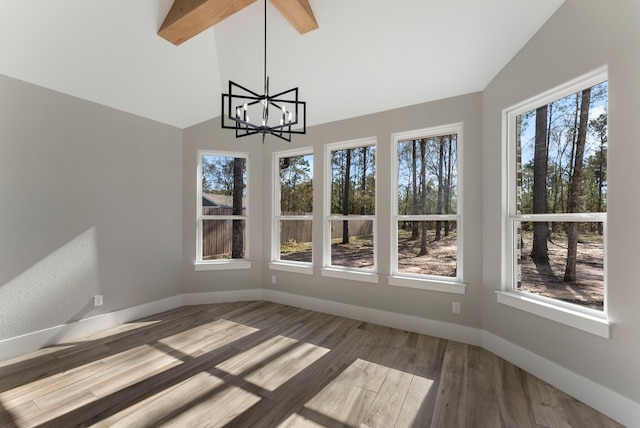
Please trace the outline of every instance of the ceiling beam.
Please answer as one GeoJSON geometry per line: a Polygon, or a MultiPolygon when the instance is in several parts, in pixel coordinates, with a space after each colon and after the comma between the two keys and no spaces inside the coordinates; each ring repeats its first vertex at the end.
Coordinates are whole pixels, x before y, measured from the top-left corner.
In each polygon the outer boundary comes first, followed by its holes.
{"type": "Polygon", "coordinates": [[[158,32],[159,35],[175,45],[179,45],[230,16],[257,0],[175,0],[163,23],[158,32]]]}
{"type": "Polygon", "coordinates": [[[300,34],[304,34],[310,31],[317,29],[318,25],[311,7],[308,0],[269,0],[272,4],[288,21],[300,34]]]}

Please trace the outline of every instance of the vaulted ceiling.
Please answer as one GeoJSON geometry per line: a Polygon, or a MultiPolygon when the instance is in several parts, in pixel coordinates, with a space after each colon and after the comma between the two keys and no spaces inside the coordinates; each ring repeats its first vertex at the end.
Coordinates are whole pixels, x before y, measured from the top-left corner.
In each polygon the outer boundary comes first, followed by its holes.
{"type": "MultiPolygon", "coordinates": [[[[565,0],[309,0],[319,28],[300,35],[272,5],[268,3],[268,71],[272,93],[298,86],[301,98],[308,103],[308,126],[482,90],[565,0]]],[[[261,93],[263,76],[263,0],[256,1],[177,46],[157,34],[174,0],[0,0],[0,73],[5,75],[178,127],[184,128],[220,115],[220,93],[226,92],[228,79],[261,93]]]]}

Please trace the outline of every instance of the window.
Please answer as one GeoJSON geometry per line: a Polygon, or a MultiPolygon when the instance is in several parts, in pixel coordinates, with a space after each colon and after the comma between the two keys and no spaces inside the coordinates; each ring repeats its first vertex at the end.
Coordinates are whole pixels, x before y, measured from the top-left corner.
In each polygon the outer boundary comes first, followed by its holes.
{"type": "Polygon", "coordinates": [[[272,230],[272,258],[271,268],[309,274],[313,273],[312,265],[313,187],[313,155],[310,148],[292,151],[274,153],[274,210],[272,230]]]}
{"type": "Polygon", "coordinates": [[[375,241],[376,219],[376,141],[372,138],[326,145],[325,222],[325,246],[323,275],[343,277],[377,283],[375,241]]]}
{"type": "Polygon", "coordinates": [[[508,187],[508,214],[507,229],[509,269],[508,291],[514,292],[545,305],[560,308],[601,319],[605,319],[606,273],[607,150],[607,114],[608,86],[605,73],[599,72],[509,110],[506,114],[509,162],[508,187]]]}
{"type": "Polygon", "coordinates": [[[247,230],[247,154],[220,152],[198,152],[197,240],[196,269],[222,269],[251,267],[248,261],[247,230]]]}
{"type": "Polygon", "coordinates": [[[461,186],[459,162],[462,139],[462,124],[449,125],[393,135],[392,162],[394,169],[392,176],[392,199],[393,207],[391,228],[393,241],[390,284],[458,293],[464,293],[461,264],[461,214],[462,210],[460,198],[461,186]]]}

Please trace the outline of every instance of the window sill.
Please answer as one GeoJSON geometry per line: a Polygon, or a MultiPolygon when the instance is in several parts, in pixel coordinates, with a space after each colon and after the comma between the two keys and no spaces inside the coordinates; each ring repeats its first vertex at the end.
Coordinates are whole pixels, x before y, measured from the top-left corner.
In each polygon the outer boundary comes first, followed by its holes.
{"type": "Polygon", "coordinates": [[[497,302],[535,315],[575,328],[604,338],[610,338],[611,333],[610,328],[611,324],[603,316],[592,315],[575,310],[573,310],[539,300],[537,298],[514,292],[496,291],[497,295],[497,302]]]}
{"type": "Polygon", "coordinates": [[[392,275],[388,277],[389,285],[426,290],[458,294],[465,294],[466,288],[465,283],[441,281],[430,279],[416,278],[392,275]]]}
{"type": "Polygon", "coordinates": [[[275,262],[269,262],[269,267],[271,270],[275,270],[289,272],[311,275],[313,275],[313,266],[309,264],[295,263],[289,263],[281,261],[275,262]]]}
{"type": "Polygon", "coordinates": [[[335,268],[325,268],[327,267],[321,269],[322,276],[335,278],[342,279],[352,280],[371,283],[379,283],[379,275],[374,272],[368,272],[363,270],[359,271],[343,269],[335,268]]]}
{"type": "Polygon", "coordinates": [[[251,261],[247,260],[225,260],[223,261],[199,262],[195,262],[194,265],[195,271],[225,270],[244,269],[251,269],[251,261]]]}

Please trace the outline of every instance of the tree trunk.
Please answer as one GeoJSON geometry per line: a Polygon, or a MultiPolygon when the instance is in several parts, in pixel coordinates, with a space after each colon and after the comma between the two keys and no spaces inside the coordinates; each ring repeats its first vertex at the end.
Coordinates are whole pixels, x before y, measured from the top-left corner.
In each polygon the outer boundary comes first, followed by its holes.
{"type": "MultiPolygon", "coordinates": [[[[444,200],[445,204],[444,209],[446,214],[451,214],[451,198],[452,176],[452,170],[453,156],[452,152],[453,142],[453,136],[450,134],[448,142],[447,165],[447,172],[445,180],[445,198],[444,200]]],[[[444,225],[444,235],[445,237],[449,236],[450,228],[450,222],[446,221],[444,225]]]]}
{"type": "MultiPolygon", "coordinates": [[[[580,119],[576,143],[574,164],[572,178],[571,176],[568,206],[568,213],[574,213],[579,212],[579,199],[581,191],[582,172],[589,112],[591,92],[591,88],[582,91],[582,99],[580,107],[580,119]]],[[[569,222],[566,227],[568,243],[567,246],[567,256],[565,272],[563,282],[576,282],[577,247],[578,239],[578,223],[574,222],[569,222]]]]}
{"type": "MultiPolygon", "coordinates": [[[[536,109],[536,127],[534,157],[533,210],[533,214],[548,214],[546,186],[548,160],[547,151],[547,105],[536,109]]],[[[533,222],[533,247],[530,255],[534,262],[547,264],[549,263],[547,242],[549,230],[547,222],[533,222]]]]}
{"type": "MultiPolygon", "coordinates": [[[[413,139],[412,146],[412,177],[413,183],[412,196],[412,214],[415,215],[419,214],[418,195],[417,167],[417,141],[413,139]]],[[[417,240],[419,236],[419,227],[417,222],[412,222],[411,225],[412,229],[411,240],[417,240]]]]}
{"type": "MultiPolygon", "coordinates": [[[[244,180],[243,173],[245,160],[242,158],[234,158],[233,165],[233,185],[232,196],[233,200],[232,213],[234,215],[243,215],[243,200],[244,180]]],[[[244,258],[244,251],[243,232],[244,234],[243,220],[232,220],[232,251],[231,258],[235,259],[244,258]]]]}
{"type": "MultiPolygon", "coordinates": [[[[439,151],[438,170],[437,177],[438,181],[437,202],[437,213],[442,215],[443,202],[444,172],[443,174],[444,164],[444,137],[439,137],[439,151]]],[[[435,226],[435,241],[439,241],[441,238],[441,230],[442,222],[438,220],[435,226]]]]}
{"type": "MultiPolygon", "coordinates": [[[[420,202],[422,214],[427,214],[427,201],[426,164],[426,139],[420,139],[421,161],[420,173],[421,183],[420,202]]],[[[427,241],[427,221],[421,221],[421,243],[419,257],[428,254],[427,241]]]]}
{"type": "MultiPolygon", "coordinates": [[[[349,199],[351,183],[350,177],[351,161],[351,149],[347,149],[346,154],[346,160],[345,173],[343,193],[343,215],[347,216],[349,213],[349,199]]],[[[348,220],[343,220],[342,244],[346,244],[349,243],[349,227],[348,220]]]]}
{"type": "Polygon", "coordinates": [[[362,151],[362,163],[363,169],[362,167],[361,187],[360,191],[362,196],[361,210],[360,214],[363,215],[366,213],[364,200],[366,200],[366,190],[367,156],[367,152],[368,148],[363,146],[362,151]]]}

